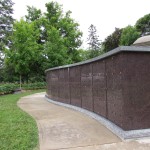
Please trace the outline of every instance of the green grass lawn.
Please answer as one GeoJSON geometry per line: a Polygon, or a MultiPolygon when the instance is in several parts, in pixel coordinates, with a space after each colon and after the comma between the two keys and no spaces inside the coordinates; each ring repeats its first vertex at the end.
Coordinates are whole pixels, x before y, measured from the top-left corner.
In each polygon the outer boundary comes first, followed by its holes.
{"type": "Polygon", "coordinates": [[[0,96],[0,150],[29,150],[38,149],[38,131],[36,123],[33,118],[26,113],[21,110],[17,105],[17,101],[22,97],[28,95],[39,92],[43,92],[45,90],[35,90],[37,91],[26,92],[18,94],[12,94],[8,95],[0,96]]]}

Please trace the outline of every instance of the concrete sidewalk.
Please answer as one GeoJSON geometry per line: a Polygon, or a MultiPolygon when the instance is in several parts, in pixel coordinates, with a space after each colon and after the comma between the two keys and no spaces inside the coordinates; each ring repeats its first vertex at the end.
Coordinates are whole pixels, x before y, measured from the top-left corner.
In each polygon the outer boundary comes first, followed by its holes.
{"type": "Polygon", "coordinates": [[[137,140],[123,141],[101,124],[95,120],[82,113],[47,102],[45,98],[45,93],[39,93],[21,98],[18,102],[18,106],[32,116],[36,121],[38,126],[39,132],[39,136],[40,150],[150,150],[150,139],[141,139],[137,140]]]}

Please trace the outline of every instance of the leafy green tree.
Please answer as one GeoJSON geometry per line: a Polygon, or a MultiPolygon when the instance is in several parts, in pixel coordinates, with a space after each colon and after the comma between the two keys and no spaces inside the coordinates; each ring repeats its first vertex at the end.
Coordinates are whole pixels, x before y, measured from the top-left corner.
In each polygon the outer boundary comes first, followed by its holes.
{"type": "Polygon", "coordinates": [[[127,25],[127,27],[123,29],[120,40],[120,45],[129,46],[134,43],[135,40],[140,37],[140,33],[137,31],[135,27],[129,25],[128,27],[127,25]]]}
{"type": "Polygon", "coordinates": [[[19,81],[19,78],[15,72],[14,68],[13,68],[12,64],[8,64],[8,66],[4,65],[3,68],[0,69],[0,83],[3,82],[14,82],[19,81]]]}
{"type": "Polygon", "coordinates": [[[102,42],[103,47],[103,51],[106,52],[107,52],[114,49],[115,47],[116,49],[119,45],[122,31],[122,29],[116,28],[115,27],[115,31],[105,39],[103,43],[102,42]]]}
{"type": "Polygon", "coordinates": [[[64,44],[67,50],[67,54],[69,57],[69,61],[71,58],[72,63],[78,62],[80,61],[79,56],[78,49],[81,45],[82,43],[81,39],[82,35],[82,33],[79,29],[79,24],[74,21],[71,17],[70,14],[71,16],[71,11],[68,11],[62,19],[61,19],[59,27],[61,32],[59,33],[61,33],[61,37],[63,37],[64,44]]]}
{"type": "Polygon", "coordinates": [[[36,41],[38,40],[39,34],[40,34],[38,30],[35,31],[34,24],[35,23],[26,23],[22,18],[19,22],[15,22],[14,25],[14,31],[12,37],[13,46],[8,50],[6,52],[6,64],[12,64],[14,68],[16,73],[20,75],[20,79],[21,77],[25,77],[26,81],[28,81],[29,75],[34,71],[34,67],[33,66],[39,61],[39,57],[40,53],[39,46],[36,41]]]}
{"type": "Polygon", "coordinates": [[[34,25],[33,27],[34,27],[33,31],[39,31],[38,37],[36,38],[36,42],[39,48],[38,59],[37,58],[36,63],[33,63],[31,67],[34,67],[30,70],[32,70],[32,72],[30,72],[30,80],[35,81],[33,80],[41,81],[42,78],[43,80],[45,76],[44,72],[46,68],[47,67],[43,65],[47,64],[44,62],[47,62],[47,58],[44,55],[44,45],[46,42],[45,33],[45,29],[43,23],[44,25],[45,18],[40,9],[38,9],[32,6],[33,7],[27,6],[27,10],[28,14],[25,17],[26,22],[31,23],[35,24],[34,25]]]}
{"type": "Polygon", "coordinates": [[[43,49],[42,45],[45,43],[45,39],[44,34],[45,30],[43,24],[43,20],[45,20],[41,11],[41,10],[36,8],[32,6],[33,7],[27,6],[27,11],[28,13],[25,17],[25,19],[28,23],[33,22],[34,22],[35,26],[34,25],[36,31],[38,29],[40,32],[39,37],[37,43],[40,44],[41,44],[41,50],[43,49]]]}
{"type": "Polygon", "coordinates": [[[30,22],[38,20],[42,17],[42,13],[41,10],[36,8],[32,6],[33,7],[27,6],[27,11],[28,13],[25,17],[27,22],[30,22]]]}
{"type": "Polygon", "coordinates": [[[63,13],[62,7],[56,2],[52,2],[45,5],[47,9],[46,13],[42,14],[40,10],[39,10],[34,7],[28,7],[28,13],[26,16],[25,20],[21,19],[20,21],[14,23],[14,29],[13,34],[11,38],[13,43],[12,47],[6,51],[6,61],[7,67],[11,63],[15,71],[20,77],[22,81],[27,81],[35,79],[36,80],[42,78],[44,81],[44,71],[48,68],[80,61],[81,60],[80,53],[78,50],[81,44],[81,38],[82,34],[80,30],[78,29],[79,25],[70,17],[71,12],[63,13]]]}
{"type": "Polygon", "coordinates": [[[12,7],[14,3],[10,0],[0,0],[0,67],[2,67],[4,58],[4,49],[7,47],[9,47],[11,43],[10,38],[9,38],[12,32],[12,26],[14,19],[12,17],[13,12],[13,8],[12,7]]]}
{"type": "MultiPolygon", "coordinates": [[[[59,35],[59,37],[57,37],[58,41],[58,44],[61,40],[61,45],[66,53],[67,53],[68,58],[67,62],[73,63],[79,61],[79,54],[77,49],[81,46],[82,42],[81,41],[82,32],[78,29],[79,25],[79,24],[74,21],[70,16],[71,12],[69,11],[64,14],[63,13],[62,7],[56,2],[51,2],[46,4],[47,12],[45,13],[44,28],[45,34],[44,32],[45,41],[47,42],[51,42],[51,43],[52,44],[56,44],[56,42],[52,42],[51,41],[51,37],[49,37],[53,35],[49,34],[51,31],[51,30],[55,31],[53,30],[57,31],[57,35],[59,35]]],[[[54,45],[53,50],[54,52],[57,51],[54,45]]],[[[47,49],[45,50],[48,50],[48,46],[47,49]]],[[[61,52],[60,48],[59,51],[61,52]]]]}
{"type": "Polygon", "coordinates": [[[50,29],[47,34],[48,34],[48,40],[45,44],[44,53],[45,59],[44,63],[45,61],[45,69],[48,68],[54,67],[70,63],[68,57],[67,53],[67,49],[63,43],[63,39],[64,38],[60,37],[60,33],[59,32],[55,27],[51,27],[51,31],[50,29]]]}
{"type": "Polygon", "coordinates": [[[41,48],[41,51],[43,51],[44,60],[43,61],[43,68],[47,69],[47,68],[65,64],[68,63],[72,63],[80,61],[80,58],[78,50],[77,50],[81,45],[82,44],[81,39],[82,34],[80,30],[79,29],[78,30],[79,24],[74,21],[71,17],[71,12],[69,11],[63,14],[63,10],[61,6],[56,2],[51,2],[46,4],[47,11],[43,14],[41,14],[41,11],[33,7],[28,7],[28,14],[26,17],[26,21],[29,22],[35,22],[37,30],[38,28],[40,32],[40,34],[39,41],[36,41],[40,44],[41,48]],[[55,56],[60,56],[64,57],[64,60],[58,61],[57,62],[57,57],[55,61],[52,59],[55,54],[55,56]],[[50,54],[53,55],[53,56],[50,56],[50,54]]]}
{"type": "Polygon", "coordinates": [[[99,36],[97,34],[96,25],[95,27],[92,23],[88,29],[89,29],[88,46],[89,44],[89,58],[92,58],[98,56],[100,51],[101,45],[101,41],[100,43],[99,36]]]}
{"type": "Polygon", "coordinates": [[[142,37],[144,35],[149,35],[150,33],[150,14],[146,14],[148,15],[144,15],[142,18],[138,19],[135,25],[135,26],[137,30],[137,31],[141,32],[142,37]]]}

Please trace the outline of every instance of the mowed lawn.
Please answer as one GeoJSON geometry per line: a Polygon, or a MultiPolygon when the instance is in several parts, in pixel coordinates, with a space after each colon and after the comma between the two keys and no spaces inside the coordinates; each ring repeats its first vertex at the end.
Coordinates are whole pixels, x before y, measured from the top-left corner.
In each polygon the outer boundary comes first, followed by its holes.
{"type": "Polygon", "coordinates": [[[43,92],[45,90],[35,90],[37,91],[26,92],[18,94],[12,94],[8,95],[0,96],[0,150],[29,150],[38,149],[38,131],[36,123],[33,118],[26,113],[21,110],[17,105],[17,101],[22,97],[28,95],[39,92],[43,92]]]}

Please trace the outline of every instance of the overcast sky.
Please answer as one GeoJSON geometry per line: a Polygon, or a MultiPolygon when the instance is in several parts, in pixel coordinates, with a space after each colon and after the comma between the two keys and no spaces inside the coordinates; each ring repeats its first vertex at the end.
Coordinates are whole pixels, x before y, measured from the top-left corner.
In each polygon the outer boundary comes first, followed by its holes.
{"type": "MultiPolygon", "coordinates": [[[[84,43],[83,47],[86,47],[86,40],[88,36],[88,27],[92,24],[96,26],[98,32],[99,38],[102,42],[105,38],[115,30],[115,27],[122,28],[128,25],[134,25],[139,18],[142,17],[147,14],[150,13],[150,0],[54,0],[56,1],[63,5],[63,9],[64,11],[68,11],[68,10],[72,11],[72,18],[74,18],[76,22],[80,23],[80,29],[83,33],[83,37],[84,43]]],[[[26,7],[27,5],[32,6],[39,8],[43,11],[45,11],[45,3],[50,2],[50,0],[11,0],[15,3],[14,8],[14,17],[15,19],[19,19],[27,14],[26,7]]]]}

